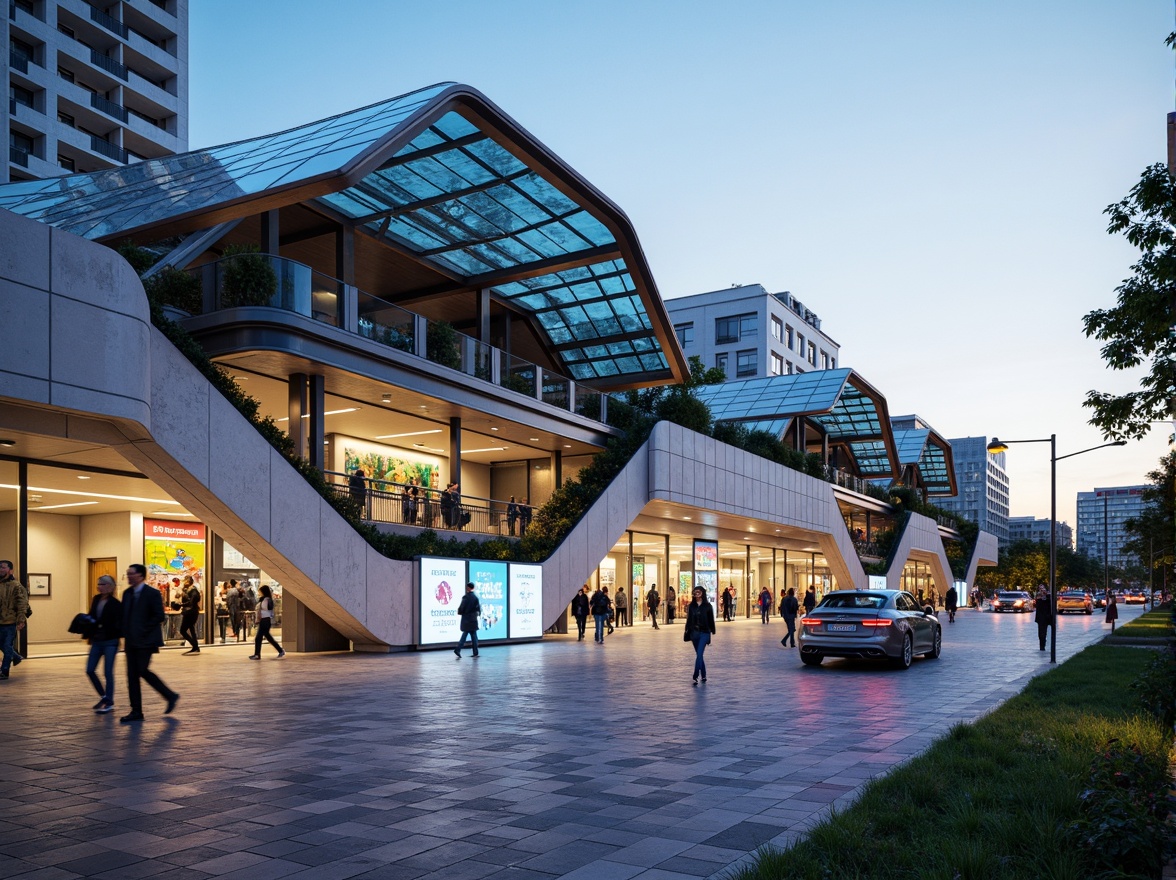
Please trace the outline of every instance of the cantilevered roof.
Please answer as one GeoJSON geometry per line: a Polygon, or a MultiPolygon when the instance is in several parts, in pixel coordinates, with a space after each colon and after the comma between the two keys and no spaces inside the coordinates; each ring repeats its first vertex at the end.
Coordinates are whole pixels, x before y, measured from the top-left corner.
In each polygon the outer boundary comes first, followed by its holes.
{"type": "Polygon", "coordinates": [[[633,386],[683,378],[689,372],[632,226],[621,210],[477,91],[458,84],[444,83],[273,135],[97,172],[0,185],[0,207],[91,239],[111,242],[152,229],[171,235],[190,233],[299,202],[432,268],[444,282],[434,290],[405,290],[406,297],[485,289],[500,303],[527,318],[571,377],[607,387],[633,386]]]}
{"type": "Polygon", "coordinates": [[[747,379],[700,387],[695,392],[708,405],[715,420],[740,423],[751,429],[765,429],[780,437],[798,417],[815,425],[834,442],[846,445],[864,477],[897,476],[899,459],[884,397],[851,369],[841,368],[788,375],[747,379]]]}
{"type": "Polygon", "coordinates": [[[957,493],[950,443],[931,428],[893,429],[900,463],[904,467],[913,465],[918,468],[922,484],[929,495],[952,496],[957,493]]]}

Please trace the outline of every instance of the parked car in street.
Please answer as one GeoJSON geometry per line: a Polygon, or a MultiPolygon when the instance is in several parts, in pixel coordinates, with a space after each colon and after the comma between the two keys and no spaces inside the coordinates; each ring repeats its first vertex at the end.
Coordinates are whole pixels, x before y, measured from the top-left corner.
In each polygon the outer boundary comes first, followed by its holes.
{"type": "Polygon", "coordinates": [[[1093,614],[1094,602],[1092,595],[1084,591],[1068,590],[1059,594],[1057,601],[1057,610],[1059,614],[1066,612],[1075,612],[1089,614],[1093,614]]]}
{"type": "Polygon", "coordinates": [[[1130,590],[1126,592],[1125,600],[1125,604],[1146,604],[1147,600],[1145,591],[1140,590],[1130,590]]]}
{"type": "Polygon", "coordinates": [[[1020,591],[999,591],[993,595],[991,603],[992,610],[1000,612],[1009,611],[1019,613],[1032,611],[1034,607],[1033,599],[1028,592],[1020,591]]]}
{"type": "Polygon", "coordinates": [[[818,666],[825,657],[888,659],[899,669],[908,669],[916,653],[933,660],[940,656],[942,643],[942,627],[931,606],[921,607],[909,592],[891,590],[839,590],[828,594],[813,610],[802,618],[799,636],[800,657],[804,664],[818,666]]]}

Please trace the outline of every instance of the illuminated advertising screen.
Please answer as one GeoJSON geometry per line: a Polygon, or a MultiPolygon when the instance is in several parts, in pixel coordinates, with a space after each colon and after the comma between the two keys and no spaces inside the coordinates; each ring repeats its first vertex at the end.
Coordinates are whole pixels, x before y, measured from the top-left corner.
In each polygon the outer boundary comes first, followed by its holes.
{"type": "Polygon", "coordinates": [[[193,584],[203,596],[205,592],[206,555],[206,527],[199,523],[143,518],[144,544],[144,561],[147,568],[147,583],[160,590],[164,606],[169,611],[178,611],[188,587],[186,580],[191,576],[193,584]]]}
{"type": "Polygon", "coordinates": [[[503,639],[508,638],[507,597],[507,563],[475,560],[471,560],[468,565],[468,580],[474,583],[481,610],[478,635],[480,640],[503,639]]]}
{"type": "Polygon", "coordinates": [[[718,579],[719,560],[718,555],[718,542],[696,539],[693,543],[694,573],[694,587],[701,587],[712,605],[717,605],[718,579]]]}
{"type": "Polygon", "coordinates": [[[509,565],[509,638],[540,638],[543,634],[542,611],[542,567],[538,565],[513,564],[509,565]]]}
{"type": "Polygon", "coordinates": [[[466,560],[446,559],[423,557],[419,559],[419,582],[420,632],[419,645],[432,645],[457,642],[460,638],[460,618],[457,613],[457,608],[465,591],[466,575],[466,560]]]}

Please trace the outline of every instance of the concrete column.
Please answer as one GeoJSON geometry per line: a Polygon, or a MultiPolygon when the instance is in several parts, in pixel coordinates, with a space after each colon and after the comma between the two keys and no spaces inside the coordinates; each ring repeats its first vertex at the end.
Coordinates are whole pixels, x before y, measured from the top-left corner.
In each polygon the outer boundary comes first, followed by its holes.
{"type": "Polygon", "coordinates": [[[486,344],[491,344],[490,305],[490,289],[481,289],[475,292],[476,302],[476,331],[477,339],[486,344]]]}
{"type": "Polygon", "coordinates": [[[554,450],[551,455],[551,465],[553,477],[553,490],[558,489],[562,482],[562,450],[554,450]]]}
{"type": "Polygon", "coordinates": [[[451,417],[450,422],[450,482],[461,483],[461,417],[451,417]]]}
{"type": "Polygon", "coordinates": [[[336,277],[345,284],[355,285],[355,247],[354,228],[346,225],[338,230],[335,235],[335,260],[336,264],[335,273],[336,277]]]}
{"type": "Polygon", "coordinates": [[[259,246],[262,253],[270,254],[275,256],[279,255],[279,211],[275,209],[261,213],[261,239],[259,246]]]}
{"type": "Polygon", "coordinates": [[[324,415],[324,377],[299,373],[290,374],[288,382],[288,433],[294,445],[295,454],[321,470],[324,465],[325,420],[324,415]]]}
{"type": "Polygon", "coordinates": [[[320,470],[324,470],[325,415],[325,378],[320,375],[310,375],[308,383],[308,401],[309,405],[307,435],[309,463],[320,470]]]}
{"type": "Polygon", "coordinates": [[[307,459],[307,446],[306,425],[301,417],[307,408],[308,384],[308,376],[303,373],[291,373],[288,379],[288,426],[287,430],[293,444],[293,450],[295,455],[303,459],[307,459]]]}

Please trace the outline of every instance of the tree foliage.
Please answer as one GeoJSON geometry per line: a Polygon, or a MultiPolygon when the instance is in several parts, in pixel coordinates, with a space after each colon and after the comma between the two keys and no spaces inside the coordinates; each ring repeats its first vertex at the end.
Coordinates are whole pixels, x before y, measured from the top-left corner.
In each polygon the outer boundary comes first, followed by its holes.
{"type": "MultiPolygon", "coordinates": [[[[1049,543],[1020,540],[1001,552],[999,564],[995,567],[979,569],[975,584],[988,594],[997,589],[1014,589],[1032,590],[1039,585],[1049,583],[1049,543]]],[[[1059,546],[1056,556],[1058,590],[1073,587],[1094,590],[1102,589],[1107,572],[1101,560],[1082,555],[1065,546],[1059,546]]],[[[1110,580],[1124,577],[1125,572],[1112,566],[1109,571],[1110,580]]]]}
{"type": "Polygon", "coordinates": [[[1130,537],[1124,544],[1123,549],[1139,558],[1146,568],[1152,553],[1156,553],[1156,562],[1168,564],[1173,558],[1173,539],[1176,534],[1176,452],[1170,452],[1159,460],[1159,467],[1147,474],[1148,486],[1143,492],[1143,512],[1139,517],[1128,519],[1123,526],[1130,537]]]}
{"type": "Polygon", "coordinates": [[[1142,253],[1132,268],[1134,274],[1117,288],[1117,303],[1113,308],[1090,311],[1083,319],[1086,335],[1104,343],[1100,352],[1108,367],[1116,371],[1146,366],[1148,371],[1141,379],[1139,390],[1118,394],[1090,390],[1083,405],[1093,411],[1090,421],[1110,440],[1143,438],[1153,422],[1165,419],[1171,412],[1171,402],[1176,393],[1176,336],[1171,332],[1176,312],[1176,185],[1163,164],[1149,166],[1126,198],[1104,210],[1110,218],[1108,233],[1121,234],[1142,253]]]}

